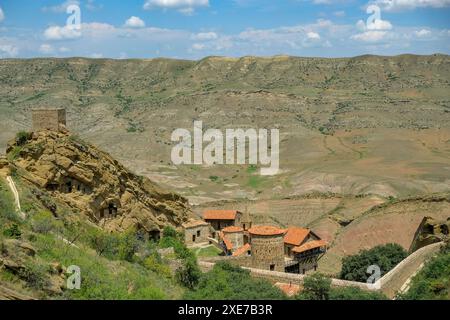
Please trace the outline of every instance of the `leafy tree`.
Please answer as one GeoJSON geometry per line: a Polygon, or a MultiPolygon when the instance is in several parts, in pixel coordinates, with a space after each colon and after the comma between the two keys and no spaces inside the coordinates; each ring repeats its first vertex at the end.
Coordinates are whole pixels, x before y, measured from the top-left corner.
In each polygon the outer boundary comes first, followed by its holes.
{"type": "Polygon", "coordinates": [[[331,279],[319,273],[315,273],[312,275],[304,278],[303,291],[297,295],[297,298],[301,300],[328,300],[329,298],[331,287],[331,279]]]}
{"type": "Polygon", "coordinates": [[[237,299],[244,300],[267,299],[285,299],[286,297],[281,291],[266,280],[252,278],[249,271],[225,262],[218,262],[212,270],[202,275],[199,283],[196,289],[185,293],[185,299],[204,300],[209,300],[213,299],[220,300],[237,299]]]}
{"type": "Polygon", "coordinates": [[[118,258],[122,260],[127,260],[125,261],[133,262],[136,251],[137,252],[139,245],[139,240],[138,242],[136,231],[133,229],[129,229],[120,235],[119,239],[118,254],[118,258]]]}
{"type": "Polygon", "coordinates": [[[366,282],[370,275],[367,271],[367,268],[372,265],[376,265],[380,267],[382,276],[393,268],[401,261],[407,257],[407,252],[398,244],[391,243],[389,244],[377,246],[369,250],[362,250],[357,254],[346,257],[342,260],[342,268],[339,277],[342,279],[353,281],[366,282]]]}

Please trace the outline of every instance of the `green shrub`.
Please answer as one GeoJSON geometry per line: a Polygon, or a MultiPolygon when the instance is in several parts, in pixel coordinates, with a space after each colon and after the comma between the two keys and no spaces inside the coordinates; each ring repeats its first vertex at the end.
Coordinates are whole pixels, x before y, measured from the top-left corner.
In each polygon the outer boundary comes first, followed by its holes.
{"type": "Polygon", "coordinates": [[[383,300],[388,298],[385,295],[379,292],[368,291],[354,287],[331,287],[331,279],[319,273],[316,273],[312,275],[304,278],[303,291],[298,294],[295,298],[302,300],[383,300]]]}
{"type": "Polygon", "coordinates": [[[339,288],[331,288],[329,296],[329,300],[386,300],[388,299],[383,293],[374,291],[368,291],[355,287],[343,287],[339,288]]]}
{"type": "Polygon", "coordinates": [[[96,251],[99,256],[103,255],[113,260],[117,255],[117,246],[119,241],[117,236],[100,230],[95,230],[88,236],[88,240],[91,247],[96,251]]]}
{"type": "Polygon", "coordinates": [[[23,147],[21,146],[14,146],[12,150],[8,152],[7,157],[9,161],[13,161],[17,159],[22,151],[23,149],[23,147]]]}
{"type": "Polygon", "coordinates": [[[154,254],[145,258],[144,263],[143,263],[146,268],[154,272],[167,278],[172,278],[171,270],[170,269],[167,265],[162,263],[161,259],[158,255],[154,254]]]}
{"type": "Polygon", "coordinates": [[[367,268],[372,265],[376,265],[380,267],[382,276],[393,268],[401,261],[407,257],[407,252],[398,244],[391,243],[391,244],[377,246],[369,250],[361,250],[358,254],[346,257],[342,261],[342,268],[340,274],[340,278],[346,280],[362,282],[366,282],[370,274],[367,273],[367,268]]]}
{"type": "Polygon", "coordinates": [[[119,259],[128,261],[132,262],[134,259],[135,253],[137,252],[139,245],[136,232],[134,229],[130,229],[125,232],[119,236],[118,257],[119,259]]]}
{"type": "Polygon", "coordinates": [[[21,238],[22,233],[18,225],[19,224],[13,223],[12,226],[4,230],[3,235],[10,238],[19,239],[21,238]]]}
{"type": "Polygon", "coordinates": [[[20,146],[22,146],[24,145],[31,139],[32,135],[30,132],[23,131],[19,131],[16,135],[16,144],[20,146]]]}
{"type": "Polygon", "coordinates": [[[412,278],[409,289],[406,293],[398,295],[398,299],[407,300],[434,300],[441,299],[450,300],[450,242],[449,241],[439,254],[429,260],[419,272],[412,278]]]}
{"type": "Polygon", "coordinates": [[[34,232],[43,233],[48,233],[52,231],[56,231],[61,230],[62,226],[61,222],[56,220],[52,213],[48,211],[41,211],[33,216],[31,224],[32,229],[34,232]]]}
{"type": "Polygon", "coordinates": [[[243,300],[268,299],[286,299],[286,297],[281,291],[266,280],[252,278],[249,271],[225,262],[218,262],[212,270],[202,275],[199,283],[195,290],[189,291],[185,293],[185,299],[204,300],[226,300],[230,299],[243,300]]]}
{"type": "Polygon", "coordinates": [[[19,270],[18,275],[21,279],[25,281],[29,287],[38,290],[43,290],[47,286],[49,282],[48,275],[48,267],[40,264],[34,263],[28,263],[25,267],[19,270]]]}
{"type": "Polygon", "coordinates": [[[316,273],[310,276],[305,277],[302,292],[297,295],[297,298],[301,300],[329,300],[329,298],[331,287],[331,279],[319,273],[316,273]]]}

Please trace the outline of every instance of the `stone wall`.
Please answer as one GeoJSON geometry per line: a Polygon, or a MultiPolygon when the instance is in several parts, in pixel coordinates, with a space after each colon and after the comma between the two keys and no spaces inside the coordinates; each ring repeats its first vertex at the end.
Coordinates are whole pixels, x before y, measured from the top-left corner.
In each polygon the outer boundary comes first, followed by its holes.
{"type": "Polygon", "coordinates": [[[208,243],[209,230],[210,226],[208,225],[200,225],[195,227],[187,228],[184,231],[185,239],[185,243],[187,246],[191,246],[195,244],[202,243],[208,243]]]}
{"type": "Polygon", "coordinates": [[[381,291],[389,297],[394,297],[396,293],[400,291],[402,287],[413,274],[417,272],[421,267],[425,261],[433,256],[438,253],[440,249],[444,242],[440,242],[423,247],[414,252],[402,261],[394,268],[389,272],[382,277],[377,284],[381,287],[381,291]]]}
{"type": "Polygon", "coordinates": [[[43,130],[47,130],[58,131],[65,127],[66,123],[66,113],[65,109],[36,109],[32,110],[32,117],[33,131],[35,132],[43,130]]]}

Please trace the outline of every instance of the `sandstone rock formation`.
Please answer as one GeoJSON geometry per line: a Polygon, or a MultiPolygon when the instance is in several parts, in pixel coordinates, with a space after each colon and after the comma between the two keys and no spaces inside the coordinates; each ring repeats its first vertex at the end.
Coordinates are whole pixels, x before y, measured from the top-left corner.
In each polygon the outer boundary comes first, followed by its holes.
{"type": "MultiPolygon", "coordinates": [[[[46,193],[50,193],[52,198],[62,201],[75,210],[85,214],[94,222],[109,231],[121,231],[134,227],[144,232],[145,237],[157,237],[164,226],[171,225],[177,228],[188,219],[191,212],[186,199],[176,194],[162,190],[146,178],[134,175],[108,154],[90,145],[67,133],[47,131],[40,131],[32,134],[29,140],[22,145],[17,141],[11,141],[7,148],[7,155],[10,161],[9,166],[20,176],[46,193]]],[[[52,205],[49,210],[53,212],[57,209],[52,205]]]]}

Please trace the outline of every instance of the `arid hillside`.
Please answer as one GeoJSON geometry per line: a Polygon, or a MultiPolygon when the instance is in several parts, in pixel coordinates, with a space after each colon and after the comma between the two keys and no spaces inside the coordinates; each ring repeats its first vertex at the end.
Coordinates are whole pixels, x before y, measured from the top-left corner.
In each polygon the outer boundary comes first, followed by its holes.
{"type": "Polygon", "coordinates": [[[403,197],[450,190],[450,58],[446,55],[419,56],[402,55],[393,57],[365,56],[338,59],[304,58],[281,56],[269,58],[246,57],[236,58],[208,57],[199,61],[156,59],[149,60],[59,59],[0,60],[0,145],[6,146],[6,142],[20,129],[29,129],[31,121],[30,108],[42,106],[65,106],[68,111],[68,127],[83,138],[100,146],[137,173],[144,175],[183,194],[194,204],[223,199],[268,199],[299,196],[313,192],[344,194],[372,194],[379,197],[403,197]],[[170,161],[171,133],[176,127],[192,130],[193,120],[203,120],[204,128],[279,128],[281,137],[280,158],[281,173],[273,177],[260,177],[256,168],[245,166],[174,166],[170,161]]]}

